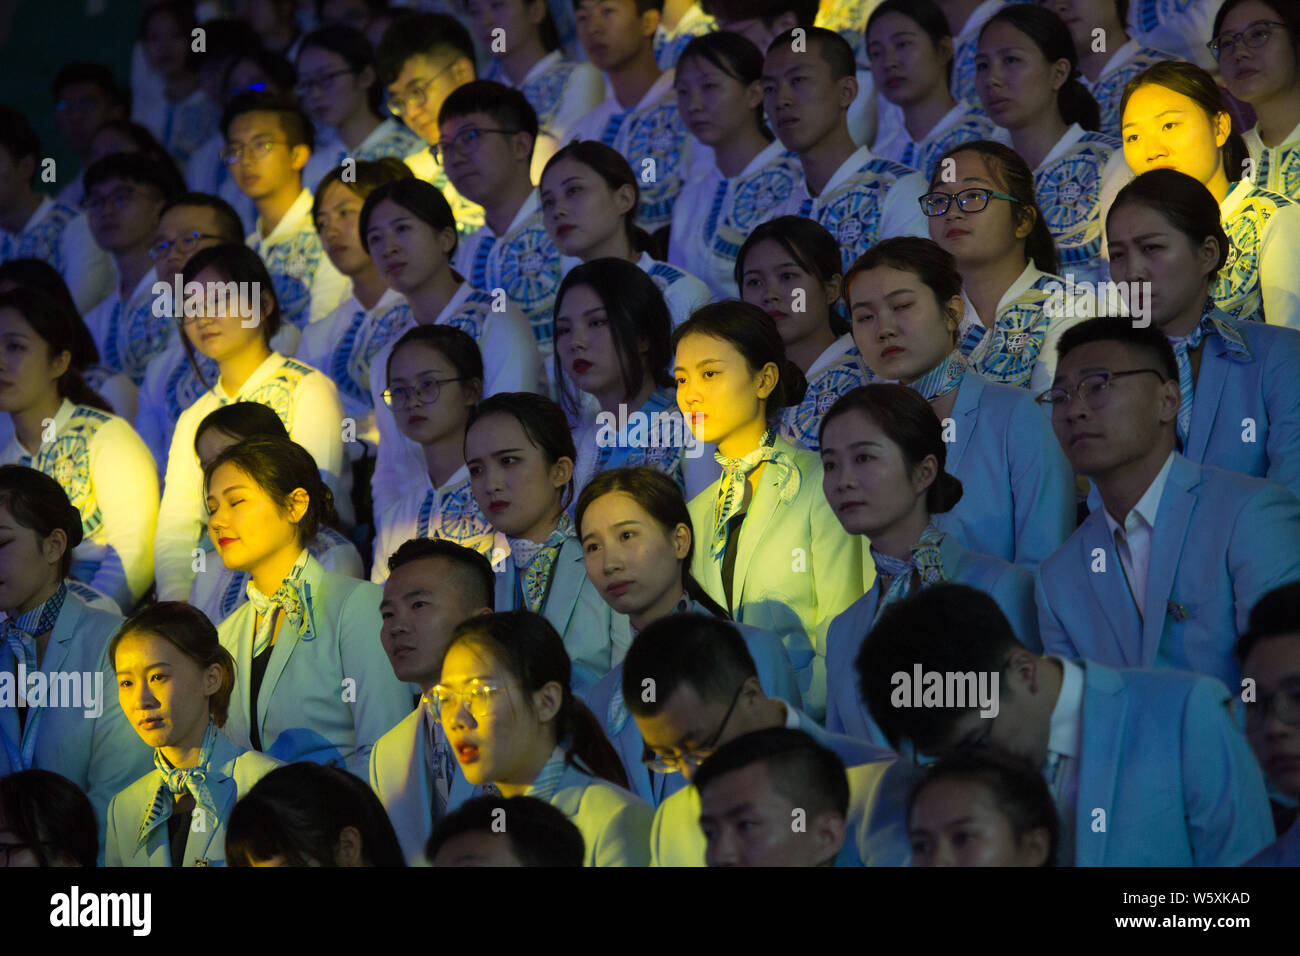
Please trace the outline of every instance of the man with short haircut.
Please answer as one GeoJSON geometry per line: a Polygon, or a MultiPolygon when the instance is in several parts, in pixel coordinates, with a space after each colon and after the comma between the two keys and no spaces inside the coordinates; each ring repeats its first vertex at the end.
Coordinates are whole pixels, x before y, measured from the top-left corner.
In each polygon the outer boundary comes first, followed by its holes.
{"type": "Polygon", "coordinates": [[[778,727],[746,733],[721,747],[701,765],[693,780],[701,804],[700,825],[707,842],[706,861],[708,866],[829,866],[834,864],[845,839],[850,800],[849,781],[842,761],[835,752],[819,744],[805,732],[778,727]]]}
{"type": "Polygon", "coordinates": [[[156,316],[153,289],[157,276],[150,253],[163,207],[179,192],[180,185],[175,176],[152,159],[137,153],[109,154],[91,165],[85,175],[85,196],[82,202],[95,242],[111,256],[116,289],[86,313],[85,322],[95,340],[103,366],[129,376],[136,385],[142,384],[147,364],[164,350],[176,331],[171,315],[156,316]]]}
{"type": "Polygon", "coordinates": [[[545,228],[538,194],[529,170],[538,130],[537,115],[521,91],[490,81],[474,81],[457,88],[445,99],[439,114],[439,150],[442,163],[457,192],[484,207],[484,226],[459,243],[452,264],[476,290],[489,292],[500,287],[530,322],[535,339],[543,346],[551,345],[554,300],[561,278],[561,256],[545,228]]]}
{"type": "Polygon", "coordinates": [[[1101,317],[1076,324],[1062,335],[1054,385],[1038,399],[1050,409],[1052,426],[1075,473],[1091,478],[1102,502],[1060,548],[1041,563],[1037,576],[1036,597],[1044,651],[1116,667],[1169,667],[1211,675],[1234,688],[1239,678],[1232,637],[1245,629],[1251,607],[1272,588],[1300,579],[1300,500],[1278,484],[1191,462],[1175,451],[1180,389],[1177,365],[1169,339],[1157,328],[1101,317]]]}
{"type": "Polygon", "coordinates": [[[51,88],[55,106],[55,124],[64,140],[77,156],[79,168],[76,178],[60,177],[59,181],[64,184],[57,196],[57,202],[76,209],[84,195],[83,175],[91,160],[90,146],[96,133],[110,120],[128,119],[130,102],[111,70],[101,63],[80,61],[67,64],[58,70],[51,88]]]}
{"type": "Polygon", "coordinates": [[[380,638],[398,679],[419,688],[411,714],[376,742],[370,754],[370,784],[387,810],[409,865],[423,865],[425,847],[435,820],[443,817],[458,764],[447,743],[439,720],[432,714],[427,695],[439,680],[442,659],[457,625],[473,616],[492,613],[495,581],[491,565],[482,554],[444,539],[413,539],[403,544],[388,560],[389,573],[380,607],[382,622],[380,638]]]}
{"type": "MultiPolygon", "coordinates": [[[[375,69],[380,82],[387,90],[389,110],[432,147],[440,142],[438,120],[443,103],[455,89],[476,79],[475,53],[473,41],[467,29],[451,15],[438,13],[421,13],[398,17],[387,29],[375,52],[375,69]]],[[[416,177],[438,187],[450,205],[462,238],[471,234],[484,224],[483,208],[461,195],[450,183],[442,164],[442,157],[426,147],[404,158],[416,177]]]]}
{"type": "Polygon", "coordinates": [[[1041,766],[1061,816],[1060,866],[1223,866],[1243,863],[1272,840],[1273,828],[1262,776],[1242,732],[1230,714],[1228,689],[1214,678],[1174,670],[1115,669],[1090,661],[1034,654],[1020,643],[994,600],[984,592],[961,585],[940,583],[886,609],[864,642],[855,664],[864,701],[891,745],[936,758],[964,746],[988,743],[1041,766]],[[997,706],[987,706],[992,694],[971,693],[971,685],[990,687],[997,680],[997,706]],[[935,700],[934,680],[944,687],[935,700]]]}
{"type": "MultiPolygon", "coordinates": [[[[623,699],[645,742],[647,765],[660,773],[679,771],[692,782],[699,766],[722,745],[752,731],[781,727],[802,731],[835,752],[847,767],[868,766],[867,781],[854,802],[862,811],[852,815],[856,822],[866,814],[883,779],[896,777],[894,753],[862,741],[826,732],[809,717],[783,701],[765,695],[744,639],[730,622],[699,614],[675,614],[657,620],[636,635],[624,661],[623,699]]],[[[652,866],[705,866],[706,842],[699,826],[700,795],[693,785],[666,796],[657,809],[651,833],[652,866]]],[[[842,861],[852,866],[862,862],[902,864],[906,857],[902,813],[887,824],[896,840],[890,847],[870,845],[861,859],[857,845],[847,846],[842,861]]],[[[899,783],[897,804],[900,808],[907,787],[899,783]]]]}
{"type": "Polygon", "coordinates": [[[1249,628],[1238,640],[1235,651],[1241,663],[1246,734],[1268,784],[1272,801],[1273,819],[1279,839],[1250,862],[1254,865],[1279,865],[1300,866],[1300,813],[1296,813],[1300,797],[1300,583],[1293,583],[1270,592],[1252,609],[1249,628]]]}
{"type": "Polygon", "coordinates": [[[430,865],[436,867],[580,867],[584,865],[585,843],[581,833],[565,814],[545,801],[529,796],[506,798],[499,795],[484,795],[469,799],[439,821],[426,847],[425,855],[430,865]]]}
{"type": "Polygon", "coordinates": [[[332,312],[347,293],[347,282],[326,256],[311,216],[313,194],[303,186],[302,171],[311,156],[314,132],[311,122],[294,100],[264,91],[237,95],[226,106],[220,125],[226,142],[222,155],[240,192],[252,199],[257,211],[256,229],[246,238],[247,245],[258,253],[268,269],[284,321],[300,328],[332,312]]]}
{"type": "MultiPolygon", "coordinates": [[[[107,295],[112,287],[112,268],[107,255],[93,240],[86,217],[70,204],[51,199],[34,189],[42,164],[42,142],[23,115],[7,106],[0,106],[0,262],[23,258],[38,258],[48,263],[61,274],[78,309],[83,312],[107,295]]],[[[79,184],[76,192],[79,200],[81,189],[79,184]]]]}
{"type": "Polygon", "coordinates": [[[859,91],[853,50],[839,34],[818,27],[799,32],[787,31],[772,41],[765,56],[762,81],[766,114],[782,144],[797,154],[804,174],[787,200],[773,211],[773,216],[797,215],[818,221],[838,240],[845,269],[879,240],[902,235],[928,236],[928,228],[918,200],[929,188],[922,174],[903,165],[873,155],[866,146],[857,146],[850,134],[846,116],[859,91]]]}

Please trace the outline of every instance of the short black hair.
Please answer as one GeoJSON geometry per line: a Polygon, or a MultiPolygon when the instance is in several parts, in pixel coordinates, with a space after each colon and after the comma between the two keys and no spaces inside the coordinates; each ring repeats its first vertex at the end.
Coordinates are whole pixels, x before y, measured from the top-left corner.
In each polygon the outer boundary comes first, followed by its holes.
{"type": "Polygon", "coordinates": [[[1239,663],[1243,663],[1254,648],[1265,639],[1287,635],[1300,636],[1300,580],[1277,587],[1263,596],[1251,610],[1247,629],[1239,638],[1235,647],[1235,653],[1239,663]]]}
{"type": "Polygon", "coordinates": [[[810,819],[828,811],[847,817],[850,798],[849,784],[844,763],[835,752],[820,744],[804,731],[779,726],[745,734],[726,743],[704,761],[691,781],[701,794],[721,776],[757,764],[766,765],[774,790],[791,801],[792,805],[805,809],[810,819]]]}
{"type": "Polygon", "coordinates": [[[918,665],[923,672],[1001,674],[1008,655],[1014,650],[1025,649],[994,599],[985,592],[961,584],[937,584],[886,608],[865,639],[854,664],[861,693],[870,714],[895,750],[903,739],[911,740],[921,752],[931,753],[948,743],[954,723],[979,704],[972,702],[968,708],[894,707],[891,700],[896,685],[892,676],[901,673],[911,676],[918,665]]]}
{"type": "Polygon", "coordinates": [[[1153,325],[1137,326],[1129,318],[1100,317],[1086,320],[1067,329],[1062,335],[1058,343],[1058,362],[1064,359],[1068,353],[1083,345],[1100,341],[1116,341],[1145,352],[1156,361],[1156,367],[1166,380],[1179,378],[1178,367],[1173,348],[1165,334],[1153,325]]]}
{"type": "Polygon", "coordinates": [[[439,13],[416,13],[396,18],[385,31],[375,52],[375,65],[379,82],[386,88],[396,80],[407,60],[418,55],[434,57],[444,53],[454,53],[457,58],[464,57],[474,64],[475,56],[473,41],[468,30],[452,15],[439,13]]]}
{"type": "Polygon", "coordinates": [[[219,232],[224,242],[239,243],[244,241],[245,231],[238,213],[226,200],[216,195],[197,192],[186,192],[167,202],[162,210],[163,214],[176,207],[191,207],[211,209],[215,214],[219,232]]]}
{"type": "Polygon", "coordinates": [[[585,860],[585,842],[581,833],[565,814],[545,801],[527,795],[508,798],[498,795],[485,795],[470,799],[441,819],[436,825],[426,845],[426,857],[431,863],[444,845],[455,837],[469,833],[484,833],[508,839],[511,851],[525,867],[582,867],[585,860]]]}
{"type": "Polygon", "coordinates": [[[836,81],[849,77],[856,77],[857,68],[855,54],[849,42],[837,32],[818,27],[802,27],[789,30],[772,39],[765,56],[779,45],[793,42],[795,29],[803,30],[807,40],[816,43],[819,55],[830,66],[832,77],[836,81]]]}
{"type": "Polygon", "coordinates": [[[56,773],[42,769],[26,769],[0,777],[0,817],[17,838],[18,842],[29,847],[42,867],[62,865],[69,860],[82,867],[95,867],[98,854],[98,823],[95,811],[85,793],[72,781],[56,773]]]}
{"type": "Polygon", "coordinates": [[[315,131],[310,119],[295,99],[286,94],[278,94],[267,91],[253,91],[238,94],[228,102],[222,114],[220,125],[223,137],[228,140],[230,126],[235,118],[246,113],[257,112],[270,112],[276,114],[290,147],[301,145],[314,149],[315,131]]]}
{"type": "Polygon", "coordinates": [[[183,191],[184,185],[177,177],[175,171],[141,153],[112,153],[101,158],[88,166],[83,178],[84,188],[87,195],[93,189],[110,181],[115,180],[151,187],[159,193],[165,204],[183,191]]]}
{"type": "Polygon", "coordinates": [[[452,564],[458,577],[462,590],[468,591],[469,604],[494,610],[495,575],[490,562],[482,553],[447,539],[435,538],[413,538],[403,543],[388,559],[389,573],[406,564],[423,559],[442,559],[452,564]]]}
{"type": "Polygon", "coordinates": [[[485,113],[504,128],[528,133],[535,143],[538,134],[539,124],[536,112],[525,96],[519,90],[494,81],[486,80],[477,80],[461,85],[450,93],[439,110],[438,124],[473,113],[485,113]]]}
{"type": "Polygon", "coordinates": [[[693,613],[676,613],[654,622],[636,635],[624,659],[622,685],[626,705],[634,716],[656,715],[681,686],[690,685],[702,699],[724,701],[732,697],[746,678],[757,677],[756,665],[741,634],[732,623],[710,616],[693,613]],[[651,700],[645,700],[645,689],[652,689],[651,700]]]}
{"type": "Polygon", "coordinates": [[[97,86],[113,104],[125,111],[129,111],[130,98],[110,68],[102,63],[87,61],[77,61],[66,65],[59,69],[52,84],[51,91],[55,101],[60,100],[66,87],[76,84],[87,84],[97,86]]]}
{"type": "Polygon", "coordinates": [[[16,164],[26,157],[31,155],[36,161],[36,167],[33,171],[32,182],[34,182],[40,163],[42,145],[38,134],[24,115],[18,111],[6,105],[0,105],[0,146],[8,152],[13,163],[16,164]]]}

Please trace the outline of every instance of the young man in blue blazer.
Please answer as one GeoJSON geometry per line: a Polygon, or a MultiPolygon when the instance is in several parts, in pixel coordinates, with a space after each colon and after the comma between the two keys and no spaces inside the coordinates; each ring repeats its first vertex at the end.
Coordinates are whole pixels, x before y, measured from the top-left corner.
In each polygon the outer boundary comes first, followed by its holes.
{"type": "MultiPolygon", "coordinates": [[[[470,617],[492,612],[494,576],[486,556],[445,539],[418,538],[406,542],[387,560],[390,571],[380,608],[383,623],[380,638],[398,680],[417,685],[424,695],[438,682],[442,658],[456,626],[470,617]]],[[[445,811],[458,764],[445,739],[441,725],[419,697],[411,713],[377,741],[370,753],[369,781],[389,815],[408,865],[423,865],[426,845],[436,819],[445,811]]]]}
{"type": "Polygon", "coordinates": [[[939,756],[963,746],[994,745],[1042,766],[1063,821],[1058,863],[1079,866],[1174,866],[1237,865],[1249,859],[1274,838],[1262,774],[1229,708],[1230,692],[1214,678],[1173,670],[1108,668],[1090,661],[1037,655],[1020,643],[994,599],[983,592],[961,585],[939,584],[888,608],[866,640],[855,664],[870,713],[894,746],[906,742],[920,754],[939,756]]]}
{"type": "Polygon", "coordinates": [[[1136,328],[1127,320],[1103,318],[1077,324],[1062,336],[1054,385],[1038,399],[1050,409],[1053,428],[1075,472],[1093,480],[1102,503],[1061,547],[1039,566],[1036,594],[1044,650],[1119,667],[1171,667],[1212,675],[1235,688],[1239,676],[1231,637],[1243,630],[1251,607],[1272,588],[1300,578],[1300,500],[1279,484],[1193,463],[1175,451],[1180,391],[1176,359],[1166,336],[1153,327],[1136,328]]]}
{"type": "MultiPolygon", "coordinates": [[[[829,733],[791,705],[763,693],[754,662],[740,634],[731,623],[705,615],[677,614],[656,621],[636,636],[623,664],[623,699],[645,742],[647,766],[662,773],[680,771],[689,782],[705,758],[730,741],[753,731],[779,727],[802,731],[837,754],[846,767],[894,761],[894,753],[859,740],[829,733]]],[[[689,785],[665,797],[657,808],[651,832],[651,866],[705,866],[706,840],[699,824],[700,802],[698,790],[689,785]]],[[[852,866],[859,863],[855,844],[841,853],[841,862],[852,866]]],[[[906,847],[894,846],[892,862],[905,862],[906,847]]],[[[857,818],[851,807],[848,825],[853,826],[857,818]]],[[[866,806],[865,793],[854,807],[866,806]]]]}

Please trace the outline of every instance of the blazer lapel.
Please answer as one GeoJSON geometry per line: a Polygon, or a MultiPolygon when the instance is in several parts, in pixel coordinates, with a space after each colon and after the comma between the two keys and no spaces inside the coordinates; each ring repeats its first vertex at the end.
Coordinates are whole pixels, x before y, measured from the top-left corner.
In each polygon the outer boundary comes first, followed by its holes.
{"type": "Polygon", "coordinates": [[[946,470],[953,474],[957,470],[968,447],[978,420],[978,409],[985,382],[975,373],[968,370],[962,379],[953,408],[952,417],[954,428],[953,442],[949,444],[946,461],[946,470]]]}
{"type": "MultiPolygon", "coordinates": [[[[394,778],[397,782],[389,813],[398,834],[428,835],[432,820],[433,804],[426,758],[427,730],[425,711],[421,708],[413,719],[404,722],[402,738],[382,751],[391,759],[394,778]]],[[[381,776],[386,768],[380,768],[381,776]]]]}
{"type": "Polygon", "coordinates": [[[1093,555],[1099,548],[1105,554],[1105,572],[1090,573],[1093,595],[1109,628],[1110,637],[1120,658],[1128,666],[1141,666],[1137,646],[1140,642],[1141,622],[1136,603],[1128,584],[1123,566],[1102,509],[1090,513],[1084,524],[1084,553],[1081,557],[1091,571],[1093,555]]]}
{"type": "Polygon", "coordinates": [[[762,538],[779,504],[778,490],[781,482],[781,471],[771,463],[766,463],[763,467],[757,487],[744,519],[738,545],[732,591],[734,607],[739,608],[745,597],[744,585],[749,565],[758,549],[762,538]]]}
{"type": "Polygon", "coordinates": [[[1192,490],[1199,481],[1199,468],[1180,456],[1175,456],[1159,505],[1153,534],[1147,582],[1142,640],[1142,658],[1139,666],[1153,666],[1167,621],[1167,610],[1178,564],[1197,498],[1192,490]]]}
{"type": "Polygon", "coordinates": [[[1226,345],[1218,335],[1207,336],[1195,385],[1192,413],[1187,446],[1182,453],[1193,462],[1203,462],[1214,424],[1220,409],[1220,404],[1229,366],[1234,363],[1225,355],[1226,345]]]}
{"type": "Polygon", "coordinates": [[[1075,867],[1099,866],[1104,863],[1108,836],[1113,824],[1115,783],[1119,766],[1119,743],[1124,737],[1127,706],[1122,684],[1112,671],[1090,662],[1080,661],[1084,671],[1081,747],[1077,777],[1078,784],[1075,813],[1075,867]],[[1093,829],[1093,812],[1098,807],[1106,812],[1106,824],[1099,832],[1093,829]]]}
{"type": "MultiPolygon", "coordinates": [[[[280,625],[258,696],[258,712],[254,717],[264,748],[273,743],[265,738],[264,716],[277,684],[286,667],[290,656],[300,641],[300,634],[285,618],[280,625]]],[[[315,625],[314,602],[319,599],[323,580],[324,570],[314,559],[309,557],[302,573],[302,585],[304,600],[303,614],[315,625]]]]}
{"type": "Polygon", "coordinates": [[[571,618],[577,605],[581,586],[586,576],[581,544],[570,537],[562,544],[552,571],[553,576],[543,610],[545,616],[562,636],[566,633],[571,618]]]}
{"type": "Polygon", "coordinates": [[[61,671],[70,651],[73,638],[78,631],[82,616],[81,606],[70,593],[66,599],[61,612],[50,635],[40,669],[46,672],[61,671]]]}

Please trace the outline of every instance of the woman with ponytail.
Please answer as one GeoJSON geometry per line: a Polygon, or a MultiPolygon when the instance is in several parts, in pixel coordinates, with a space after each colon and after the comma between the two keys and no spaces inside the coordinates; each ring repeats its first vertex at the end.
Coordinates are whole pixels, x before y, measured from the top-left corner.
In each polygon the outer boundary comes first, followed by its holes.
{"type": "Polygon", "coordinates": [[[945,470],[947,448],[943,438],[943,427],[931,404],[913,388],[897,384],[872,384],[847,393],[826,413],[821,425],[824,493],[848,533],[867,536],[876,576],[872,589],[832,622],[827,639],[828,696],[826,729],[889,747],[886,738],[871,719],[858,688],[854,666],[860,646],[882,611],[889,605],[940,582],[965,584],[989,592],[998,602],[1021,642],[1030,648],[1039,648],[1032,572],[962,546],[955,537],[940,530],[933,518],[951,510],[963,497],[963,483],[945,470]]]}
{"type": "Polygon", "coordinates": [[[1134,176],[1156,168],[1172,168],[1201,181],[1219,204],[1222,224],[1231,244],[1228,261],[1220,271],[1212,295],[1217,306],[1231,318],[1300,328],[1300,270],[1295,269],[1295,252],[1300,246],[1300,202],[1256,185],[1244,174],[1253,163],[1239,134],[1235,133],[1229,108],[1212,75],[1186,62],[1162,62],[1134,78],[1126,88],[1122,104],[1124,157],[1134,176]]]}
{"type": "Polygon", "coordinates": [[[584,836],[587,866],[644,866],[649,864],[649,840],[653,811],[647,803],[628,790],[624,769],[591,710],[574,695],[570,682],[570,662],[559,634],[545,618],[525,610],[475,617],[457,626],[442,663],[440,682],[427,695],[461,768],[451,787],[448,809],[454,809],[474,794],[472,789],[492,783],[505,798],[524,795],[542,799],[564,812],[584,836]]]}
{"type": "Polygon", "coordinates": [[[1068,326],[1098,312],[1092,291],[1073,289],[1057,272],[1055,244],[1035,194],[1033,176],[1018,152],[996,141],[974,141],[952,148],[936,165],[931,180],[931,192],[921,199],[931,239],[952,257],[958,270],[964,311],[959,319],[958,346],[978,372],[997,382],[1040,392],[1051,385],[1056,361],[1056,342],[1068,326]]]}
{"type": "Polygon", "coordinates": [[[122,610],[130,610],[148,589],[154,575],[153,542],[159,502],[156,468],[145,444],[127,421],[113,414],[101,397],[90,389],[73,363],[72,347],[78,340],[76,316],[34,290],[22,288],[0,294],[0,407],[12,420],[14,438],[0,454],[0,463],[27,465],[56,479],[82,517],[84,537],[73,558],[72,576],[112,598],[122,610]]]}
{"type": "MultiPolygon", "coordinates": [[[[172,435],[154,551],[159,598],[179,601],[189,594],[196,571],[192,566],[204,525],[202,470],[194,449],[198,425],[217,407],[239,401],[259,402],[277,411],[291,439],[309,451],[333,490],[339,489],[343,480],[342,407],[336,385],[323,373],[273,351],[270,342],[281,326],[281,314],[266,267],[256,252],[243,245],[222,244],[197,251],[185,264],[181,278],[186,287],[193,281],[202,285],[206,298],[197,310],[188,302],[175,304],[182,341],[197,376],[207,384],[207,391],[180,414],[172,435]],[[198,354],[216,363],[219,376],[209,381],[199,367],[198,354]],[[234,284],[242,293],[229,299],[221,292],[234,284]]],[[[350,502],[339,496],[350,513],[350,502]]]]}
{"type": "Polygon", "coordinates": [[[816,455],[787,441],[777,433],[782,409],[799,404],[807,384],[798,367],[788,360],[776,322],[757,306],[730,300],[700,309],[674,335],[677,401],[697,441],[715,443],[722,476],[688,503],[693,533],[703,545],[695,551],[689,570],[707,594],[737,621],[770,630],[780,636],[797,675],[805,707],[819,720],[825,708],[824,634],[831,619],[861,595],[871,578],[864,572],[862,546],[843,531],[820,490],[821,465],[816,455]]]}
{"type": "Polygon", "coordinates": [[[979,372],[959,347],[958,324],[963,307],[961,278],[952,257],[932,241],[910,237],[898,237],[880,242],[850,268],[844,283],[856,344],[878,380],[908,385],[931,404],[948,440],[946,467],[965,489],[959,501],[950,497],[947,510],[932,509],[937,526],[967,548],[1031,570],[1063,543],[1076,526],[1072,472],[1045,416],[1037,409],[1032,392],[991,381],[979,372]]]}
{"type": "MultiPolygon", "coordinates": [[[[729,616],[697,583],[689,571],[694,545],[690,514],[680,489],[663,473],[644,467],[603,470],[579,495],[575,516],[589,578],[614,612],[628,615],[633,632],[639,632],[657,620],[677,612],[693,612],[730,620],[729,616]]],[[[618,664],[585,697],[618,752],[633,791],[653,805],[685,784],[683,777],[649,772],[643,761],[644,741],[625,705],[622,692],[622,663],[618,664]]],[[[764,693],[801,707],[796,676],[779,638],[769,631],[743,624],[736,625],[753,657],[764,693]]]]}
{"type": "Polygon", "coordinates": [[[161,602],[130,618],[112,639],[108,651],[121,709],[144,743],[153,749],[154,769],[118,793],[107,807],[106,866],[225,866],[225,828],[237,800],[280,762],[233,743],[223,733],[236,684],[235,662],[219,641],[216,629],[198,609],[182,602],[161,602]]]}
{"type": "Polygon", "coordinates": [[[1015,4],[1000,9],[982,29],[976,63],[976,86],[984,108],[1010,144],[1033,171],[1034,188],[1060,257],[1062,271],[1078,282],[1104,281],[1108,275],[1102,255],[1101,202],[1103,181],[1123,176],[1123,163],[1119,140],[1098,132],[1100,117],[1099,105],[1079,79],[1078,60],[1068,26],[1053,11],[1033,4],[1015,4]]]}
{"type": "Polygon", "coordinates": [[[410,712],[410,688],[396,679],[379,639],[381,587],[374,584],[325,571],[307,547],[322,525],[335,522],[333,500],[310,455],[301,446],[282,438],[250,438],[221,451],[204,469],[209,533],[227,569],[249,573],[248,600],[219,625],[220,641],[236,661],[236,686],[226,735],[240,745],[288,762],[305,760],[342,767],[365,779],[369,752],[375,741],[410,712]]]}

